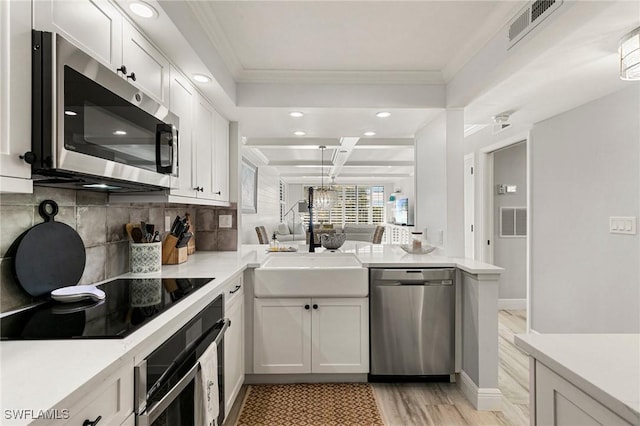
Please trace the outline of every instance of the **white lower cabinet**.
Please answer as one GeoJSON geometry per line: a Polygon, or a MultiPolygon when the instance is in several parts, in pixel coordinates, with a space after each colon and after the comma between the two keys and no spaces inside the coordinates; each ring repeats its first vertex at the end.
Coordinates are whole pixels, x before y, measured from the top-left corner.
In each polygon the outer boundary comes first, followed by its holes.
{"type": "Polygon", "coordinates": [[[571,426],[578,425],[583,426],[600,425],[613,426],[622,425],[626,426],[630,424],[596,400],[544,365],[536,360],[535,367],[535,425],[571,426]]]}
{"type": "Polygon", "coordinates": [[[255,298],[254,306],[254,374],[267,373],[295,374],[314,373],[367,373],[369,368],[368,343],[368,298],[298,298],[264,299],[255,298]]]}
{"type": "Polygon", "coordinates": [[[224,380],[225,406],[226,414],[228,414],[244,382],[244,295],[242,287],[242,283],[241,279],[233,282],[233,287],[227,291],[225,296],[232,296],[226,299],[230,302],[225,304],[225,315],[230,321],[230,325],[226,332],[224,339],[224,380]]]}
{"type": "Polygon", "coordinates": [[[368,321],[368,299],[348,299],[320,298],[312,300],[313,305],[311,331],[312,340],[311,361],[311,370],[315,373],[366,373],[369,369],[369,359],[368,352],[369,344],[368,321]]]}
{"type": "Polygon", "coordinates": [[[100,416],[99,425],[112,425],[129,424],[133,411],[134,388],[133,377],[133,359],[114,373],[102,381],[94,384],[92,389],[80,396],[78,401],[71,406],[55,407],[59,410],[68,409],[69,418],[62,420],[54,420],[49,424],[53,426],[68,425],[80,425],[93,423],[100,416]]]}

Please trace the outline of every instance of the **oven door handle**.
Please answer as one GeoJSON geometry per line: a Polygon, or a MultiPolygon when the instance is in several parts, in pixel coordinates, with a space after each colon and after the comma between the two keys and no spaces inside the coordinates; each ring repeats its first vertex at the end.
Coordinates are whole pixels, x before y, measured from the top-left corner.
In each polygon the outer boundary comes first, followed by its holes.
{"type": "MultiPolygon", "coordinates": [[[[137,426],[147,426],[153,423],[169,406],[180,394],[189,383],[189,382],[195,378],[197,373],[200,368],[200,363],[196,361],[196,364],[182,377],[180,381],[173,386],[158,402],[137,415],[137,426]]],[[[225,318],[223,325],[214,341],[217,346],[222,339],[226,330],[229,326],[229,320],[225,318]]]]}

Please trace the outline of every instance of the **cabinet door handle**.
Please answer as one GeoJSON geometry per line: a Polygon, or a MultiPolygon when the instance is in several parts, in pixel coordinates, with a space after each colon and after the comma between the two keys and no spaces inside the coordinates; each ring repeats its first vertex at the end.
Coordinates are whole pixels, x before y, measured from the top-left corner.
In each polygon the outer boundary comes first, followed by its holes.
{"type": "Polygon", "coordinates": [[[135,83],[136,79],[136,76],[134,72],[133,72],[125,77],[128,79],[130,79],[134,81],[135,83]]]}
{"type": "Polygon", "coordinates": [[[237,292],[241,287],[240,285],[236,285],[234,290],[232,290],[231,289],[230,294],[233,294],[237,292]]]}
{"type": "Polygon", "coordinates": [[[23,160],[27,163],[30,164],[34,164],[36,160],[36,154],[31,151],[27,151],[24,155],[19,155],[19,158],[23,160]]]}
{"type": "Polygon", "coordinates": [[[125,65],[123,65],[115,71],[120,72],[126,75],[127,73],[127,69],[125,65]]]}
{"type": "Polygon", "coordinates": [[[82,426],[93,426],[97,425],[100,420],[101,420],[101,416],[99,416],[93,421],[87,419],[83,422],[82,426]]]}
{"type": "Polygon", "coordinates": [[[317,304],[313,304],[313,309],[318,309],[318,305],[317,304]]]}
{"type": "Polygon", "coordinates": [[[305,306],[304,304],[304,308],[307,310],[308,310],[310,309],[310,305],[306,304],[305,306]]]}
{"type": "Polygon", "coordinates": [[[221,195],[221,191],[218,191],[214,193],[217,195],[221,195]]]}

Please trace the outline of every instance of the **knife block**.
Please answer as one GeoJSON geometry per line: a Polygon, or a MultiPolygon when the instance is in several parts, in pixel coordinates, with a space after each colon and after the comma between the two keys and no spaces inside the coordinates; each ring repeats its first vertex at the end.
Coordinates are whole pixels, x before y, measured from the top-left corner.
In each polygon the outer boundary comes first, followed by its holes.
{"type": "Polygon", "coordinates": [[[185,216],[187,219],[187,223],[189,226],[189,231],[193,234],[192,236],[187,243],[188,255],[193,255],[196,251],[196,246],[195,237],[196,239],[195,227],[191,219],[191,215],[188,213],[186,213],[185,216]]]}
{"type": "Polygon", "coordinates": [[[188,250],[186,246],[185,247],[177,248],[176,245],[178,241],[178,238],[170,234],[166,236],[162,246],[162,264],[165,265],[179,264],[183,263],[187,261],[188,254],[188,250]]]}

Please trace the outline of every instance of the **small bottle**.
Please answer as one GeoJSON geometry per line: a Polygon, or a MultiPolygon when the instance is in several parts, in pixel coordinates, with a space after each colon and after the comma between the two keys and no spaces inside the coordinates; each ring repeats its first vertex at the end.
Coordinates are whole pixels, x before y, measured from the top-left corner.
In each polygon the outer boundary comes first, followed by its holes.
{"type": "Polygon", "coordinates": [[[278,251],[279,247],[279,243],[276,237],[276,233],[274,231],[270,245],[269,250],[272,251],[278,251]]]}
{"type": "Polygon", "coordinates": [[[412,250],[417,251],[421,250],[422,246],[422,232],[412,232],[412,250]]]}

